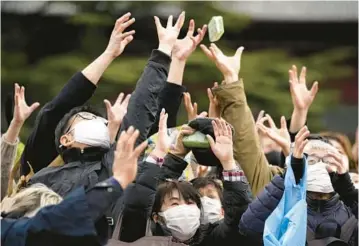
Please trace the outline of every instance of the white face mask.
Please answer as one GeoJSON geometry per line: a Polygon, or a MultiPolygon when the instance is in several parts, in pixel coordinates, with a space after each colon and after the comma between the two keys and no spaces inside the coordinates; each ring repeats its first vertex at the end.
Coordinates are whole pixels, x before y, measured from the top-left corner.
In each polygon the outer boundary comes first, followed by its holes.
{"type": "Polygon", "coordinates": [[[219,200],[210,198],[206,196],[205,196],[201,198],[201,202],[203,207],[204,213],[204,217],[201,224],[214,223],[222,219],[222,205],[220,201],[219,200]]]}
{"type": "Polygon", "coordinates": [[[157,213],[164,218],[166,223],[166,227],[172,232],[172,236],[182,241],[186,241],[194,236],[196,232],[200,225],[200,209],[195,205],[188,205],[180,205],[170,208],[163,212],[157,213]]]}
{"type": "Polygon", "coordinates": [[[328,171],[326,169],[326,164],[322,162],[318,162],[318,163],[312,165],[308,165],[307,176],[307,190],[309,191],[323,193],[330,193],[334,191],[328,171]]]}
{"type": "Polygon", "coordinates": [[[110,148],[110,139],[108,127],[105,124],[103,120],[99,119],[94,119],[92,120],[84,120],[80,122],[74,126],[74,140],[79,143],[85,144],[94,147],[110,148]]]}

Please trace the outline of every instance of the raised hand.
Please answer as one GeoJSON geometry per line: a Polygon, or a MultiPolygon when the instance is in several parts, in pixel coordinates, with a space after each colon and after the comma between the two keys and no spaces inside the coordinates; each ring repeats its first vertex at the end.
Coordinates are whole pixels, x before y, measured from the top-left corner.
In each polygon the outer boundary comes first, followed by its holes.
{"type": "Polygon", "coordinates": [[[106,99],[105,98],[104,102],[106,106],[108,119],[109,123],[112,123],[120,125],[121,124],[123,119],[127,112],[127,109],[131,95],[130,94],[126,96],[125,100],[124,97],[124,93],[120,93],[115,103],[111,106],[111,103],[106,99]]]}
{"type": "Polygon", "coordinates": [[[160,116],[159,124],[158,137],[157,142],[155,148],[152,153],[155,156],[159,158],[163,158],[166,154],[170,147],[170,139],[167,132],[167,123],[168,115],[165,111],[165,109],[162,109],[160,116]]]}
{"type": "Polygon", "coordinates": [[[37,101],[30,106],[28,106],[25,99],[25,87],[21,87],[16,83],[15,82],[15,86],[14,101],[15,102],[14,111],[13,122],[18,125],[23,125],[23,124],[28,118],[32,113],[32,112],[36,110],[40,105],[37,101]]]}
{"type": "Polygon", "coordinates": [[[260,133],[266,135],[280,146],[285,156],[288,156],[290,152],[290,145],[291,141],[287,126],[286,121],[284,116],[281,117],[281,128],[278,129],[270,115],[266,114],[267,115],[263,117],[261,117],[261,113],[265,114],[262,110],[257,120],[256,126],[260,133]],[[268,121],[270,127],[266,127],[264,124],[265,121],[268,121]]]}
{"type": "Polygon", "coordinates": [[[196,131],[187,125],[183,125],[178,135],[177,136],[175,145],[173,150],[171,150],[171,153],[182,158],[184,158],[189,152],[189,151],[183,144],[183,137],[186,136],[193,134],[196,131]]]}
{"type": "Polygon", "coordinates": [[[113,177],[119,182],[123,189],[126,189],[127,186],[135,180],[137,172],[137,164],[140,154],[144,151],[147,146],[147,141],[143,142],[135,148],[134,147],[136,141],[139,135],[139,131],[134,129],[132,126],[126,131],[122,132],[117,143],[117,146],[114,157],[113,172],[113,177]]]}
{"type": "Polygon", "coordinates": [[[343,174],[347,172],[348,172],[346,165],[345,157],[337,151],[329,151],[328,154],[328,156],[333,158],[333,160],[331,160],[330,164],[327,164],[326,167],[329,173],[337,171],[338,174],[343,174]]]}
{"type": "Polygon", "coordinates": [[[308,142],[308,141],[307,137],[311,134],[310,133],[307,127],[307,126],[304,126],[297,134],[295,138],[295,142],[293,151],[292,155],[296,158],[301,159],[304,157],[304,149],[308,142]]]}
{"type": "Polygon", "coordinates": [[[177,24],[173,25],[173,18],[172,14],[168,19],[166,28],[163,27],[158,17],[154,16],[159,42],[159,47],[158,49],[165,53],[169,55],[171,55],[172,50],[176,42],[181,29],[184,23],[185,17],[185,12],[183,11],[178,18],[176,23],[177,24]]]}
{"type": "Polygon", "coordinates": [[[216,119],[212,121],[213,128],[216,141],[210,135],[206,135],[210,145],[213,152],[220,161],[225,171],[226,170],[230,170],[235,168],[235,163],[233,155],[233,149],[232,130],[230,126],[222,119],[216,119]]]}
{"type": "Polygon", "coordinates": [[[126,32],[124,32],[126,28],[127,28],[135,22],[135,18],[130,19],[131,15],[131,13],[127,13],[119,18],[116,22],[113,30],[107,47],[105,52],[111,54],[111,56],[116,57],[122,54],[122,53],[127,45],[133,40],[133,36],[136,32],[133,30],[126,32]]]}
{"type": "Polygon", "coordinates": [[[194,103],[192,103],[191,99],[191,95],[187,92],[183,93],[184,97],[183,96],[185,108],[187,112],[188,120],[189,121],[193,120],[199,117],[205,117],[207,116],[207,112],[202,112],[202,113],[198,115],[198,106],[196,102],[194,103]]]}
{"type": "MultiPolygon", "coordinates": [[[[208,116],[211,118],[220,118],[220,112],[219,103],[217,99],[213,94],[211,89],[209,88],[207,88],[207,93],[209,100],[209,109],[208,116]]],[[[218,82],[215,82],[213,88],[217,88],[218,86],[218,82]]]]}
{"type": "Polygon", "coordinates": [[[214,62],[223,75],[225,79],[225,83],[232,83],[238,81],[238,75],[240,70],[241,64],[241,58],[244,47],[239,47],[234,55],[235,56],[225,56],[221,50],[220,50],[213,42],[209,48],[209,49],[204,45],[200,45],[201,48],[208,58],[214,62]]]}
{"type": "Polygon", "coordinates": [[[318,91],[318,83],[319,82],[315,81],[311,89],[309,91],[306,84],[306,67],[302,67],[302,69],[299,78],[298,77],[297,73],[297,69],[295,65],[293,65],[291,70],[289,70],[289,77],[290,89],[292,100],[293,105],[295,109],[308,111],[318,91]]]}
{"type": "Polygon", "coordinates": [[[188,31],[186,37],[182,39],[177,39],[174,45],[172,52],[172,58],[174,58],[182,61],[185,60],[191,55],[198,45],[203,39],[207,30],[207,25],[205,25],[201,28],[198,28],[197,31],[198,34],[195,36],[193,36],[195,28],[195,21],[191,18],[189,25],[188,31]]]}

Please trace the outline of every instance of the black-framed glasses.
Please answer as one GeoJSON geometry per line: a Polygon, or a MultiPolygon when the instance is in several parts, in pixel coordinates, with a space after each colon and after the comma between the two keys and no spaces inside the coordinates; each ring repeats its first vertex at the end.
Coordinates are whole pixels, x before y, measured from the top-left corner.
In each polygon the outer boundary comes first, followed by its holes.
{"type": "Polygon", "coordinates": [[[332,165],[334,161],[333,157],[330,156],[320,157],[312,155],[309,155],[307,158],[308,165],[313,165],[319,162],[322,162],[326,164],[332,165]]]}
{"type": "Polygon", "coordinates": [[[88,120],[99,119],[103,121],[106,126],[108,125],[108,121],[105,119],[101,117],[100,117],[88,112],[80,112],[75,115],[72,120],[65,132],[65,134],[69,133],[71,130],[72,126],[77,118],[80,118],[84,120],[88,120]]]}

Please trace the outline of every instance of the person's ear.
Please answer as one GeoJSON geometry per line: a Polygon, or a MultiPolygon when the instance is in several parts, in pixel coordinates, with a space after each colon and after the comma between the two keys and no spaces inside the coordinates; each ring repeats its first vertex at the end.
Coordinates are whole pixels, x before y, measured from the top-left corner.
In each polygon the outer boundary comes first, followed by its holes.
{"type": "Polygon", "coordinates": [[[69,147],[76,141],[73,138],[73,136],[69,134],[64,134],[66,135],[62,135],[60,139],[60,142],[61,146],[65,147],[69,147]]]}

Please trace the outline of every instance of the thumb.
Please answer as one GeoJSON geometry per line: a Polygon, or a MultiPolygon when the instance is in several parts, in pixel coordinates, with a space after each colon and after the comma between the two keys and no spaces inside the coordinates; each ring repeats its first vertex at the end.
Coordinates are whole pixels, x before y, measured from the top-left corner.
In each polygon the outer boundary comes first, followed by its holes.
{"type": "Polygon", "coordinates": [[[281,129],[287,129],[287,124],[286,120],[284,116],[282,116],[281,119],[281,129]]]}
{"type": "Polygon", "coordinates": [[[242,46],[238,48],[235,54],[235,55],[240,61],[242,53],[244,49],[244,47],[242,46]]]}
{"type": "Polygon", "coordinates": [[[215,142],[213,138],[209,135],[206,135],[206,136],[208,140],[212,150],[213,150],[215,146],[215,142]]]}
{"type": "Polygon", "coordinates": [[[112,107],[110,102],[106,99],[105,98],[104,102],[108,113],[109,112],[111,111],[111,107],[112,107]]]}
{"type": "Polygon", "coordinates": [[[127,36],[122,42],[123,45],[126,46],[133,40],[133,36],[131,35],[129,36],[127,36]]]}
{"type": "Polygon", "coordinates": [[[40,103],[36,102],[34,103],[30,106],[30,109],[31,113],[37,109],[40,105],[40,103]]]}
{"type": "Polygon", "coordinates": [[[203,118],[207,117],[208,113],[204,111],[205,112],[201,112],[198,116],[198,118],[203,118]]]}

